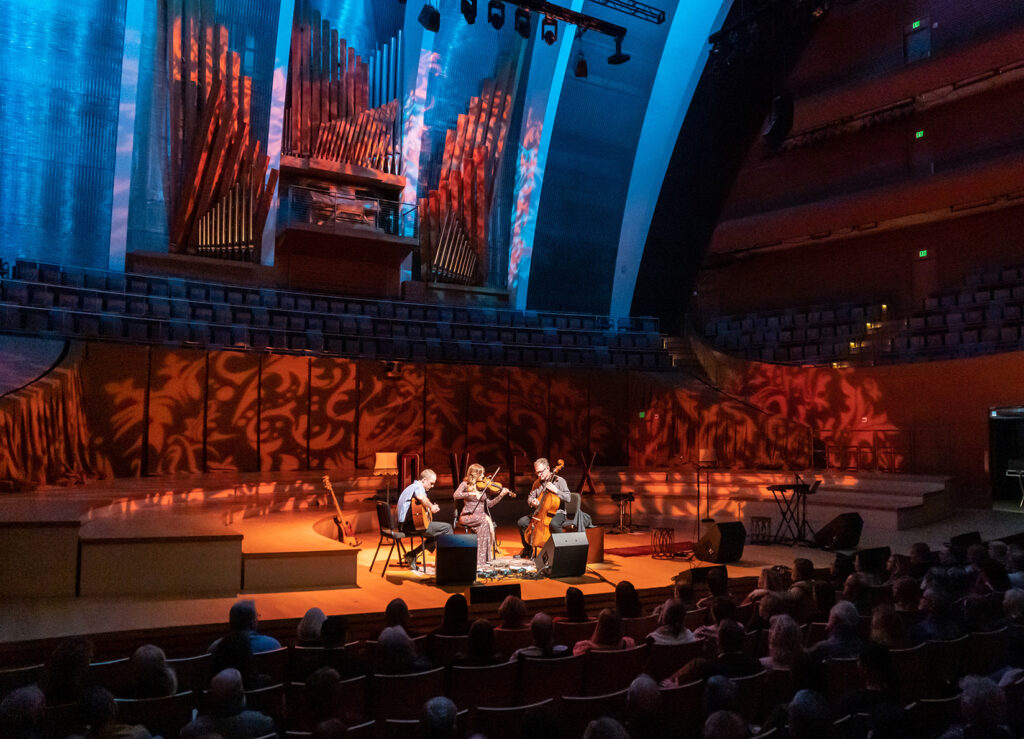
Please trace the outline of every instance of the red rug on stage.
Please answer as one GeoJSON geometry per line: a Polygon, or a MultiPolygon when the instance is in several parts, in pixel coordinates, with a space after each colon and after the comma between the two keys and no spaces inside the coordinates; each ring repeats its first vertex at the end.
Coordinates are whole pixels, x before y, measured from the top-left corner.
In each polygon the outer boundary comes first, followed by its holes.
{"type": "MultiPolygon", "coordinates": [[[[623,557],[646,556],[650,556],[653,551],[652,546],[648,544],[628,547],[623,547],[605,548],[605,553],[623,557]]],[[[678,541],[673,543],[673,553],[678,554],[692,551],[694,544],[692,541],[678,541]]]]}

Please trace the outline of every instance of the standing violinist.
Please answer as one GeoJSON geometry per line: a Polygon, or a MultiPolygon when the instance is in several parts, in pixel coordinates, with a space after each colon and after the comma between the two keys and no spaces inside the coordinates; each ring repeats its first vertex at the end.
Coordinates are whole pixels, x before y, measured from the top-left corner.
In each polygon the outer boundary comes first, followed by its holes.
{"type": "MultiPolygon", "coordinates": [[[[528,498],[528,504],[535,509],[539,505],[545,492],[550,492],[560,499],[559,508],[550,521],[549,527],[550,533],[561,533],[566,520],[565,505],[571,501],[569,488],[565,479],[553,473],[548,460],[542,457],[537,459],[533,465],[538,478],[537,484],[531,491],[528,498]]],[[[527,515],[519,519],[518,524],[523,544],[522,557],[526,559],[535,555],[526,537],[526,531],[530,524],[531,516],[527,515]]],[[[581,510],[579,513],[581,529],[591,525],[590,517],[581,510]]]]}
{"type": "Polygon", "coordinates": [[[454,493],[454,499],[463,503],[457,522],[477,535],[477,564],[480,568],[492,559],[493,543],[493,524],[488,510],[502,500],[511,491],[495,484],[486,484],[492,481],[485,480],[485,472],[482,466],[475,463],[469,466],[466,476],[454,493]],[[495,493],[491,488],[500,488],[495,493]]]}

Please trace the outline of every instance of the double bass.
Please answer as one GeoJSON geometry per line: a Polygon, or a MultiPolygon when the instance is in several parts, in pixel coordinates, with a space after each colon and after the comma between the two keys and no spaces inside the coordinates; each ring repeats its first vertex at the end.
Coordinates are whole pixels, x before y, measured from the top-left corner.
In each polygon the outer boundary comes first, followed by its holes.
{"type": "Polygon", "coordinates": [[[564,460],[559,459],[555,467],[550,469],[551,477],[544,484],[545,489],[538,499],[538,503],[527,527],[524,536],[526,541],[536,554],[547,542],[550,538],[549,524],[561,506],[561,498],[551,489],[553,485],[551,479],[564,467],[564,460]]]}

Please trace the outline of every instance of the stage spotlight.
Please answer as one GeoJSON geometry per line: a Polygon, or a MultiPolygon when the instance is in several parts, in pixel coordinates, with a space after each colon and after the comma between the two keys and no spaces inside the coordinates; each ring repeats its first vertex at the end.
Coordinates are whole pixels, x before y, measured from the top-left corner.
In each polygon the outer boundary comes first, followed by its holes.
{"type": "Polygon", "coordinates": [[[542,37],[545,43],[552,46],[557,40],[557,21],[547,15],[545,15],[542,23],[541,32],[542,37]]]}
{"type": "Polygon", "coordinates": [[[425,30],[436,33],[439,29],[440,23],[440,14],[437,8],[433,7],[429,2],[426,2],[418,15],[418,21],[425,30]]]}
{"type": "Polygon", "coordinates": [[[527,40],[530,36],[531,29],[530,20],[530,14],[528,10],[520,7],[515,11],[514,24],[515,31],[523,38],[527,40]]]}
{"type": "Polygon", "coordinates": [[[615,38],[615,46],[616,48],[615,53],[608,57],[607,62],[612,65],[620,65],[630,60],[630,55],[623,53],[621,49],[623,39],[620,35],[615,38]]]}
{"type": "Polygon", "coordinates": [[[500,0],[491,0],[488,4],[488,22],[495,30],[499,30],[503,27],[505,20],[505,4],[500,0]]]}
{"type": "Polygon", "coordinates": [[[477,16],[477,0],[461,0],[461,11],[467,23],[471,25],[474,24],[477,16]]]}
{"type": "Polygon", "coordinates": [[[588,69],[586,60],[581,49],[580,49],[576,58],[574,72],[576,78],[587,78],[588,74],[588,69]]]}

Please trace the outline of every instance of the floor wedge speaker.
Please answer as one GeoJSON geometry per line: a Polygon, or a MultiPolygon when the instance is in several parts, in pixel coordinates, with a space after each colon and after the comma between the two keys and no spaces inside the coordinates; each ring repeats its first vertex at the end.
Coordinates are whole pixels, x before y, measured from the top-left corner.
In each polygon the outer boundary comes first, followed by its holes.
{"type": "Polygon", "coordinates": [[[469,584],[475,581],[476,577],[477,551],[477,538],[475,534],[451,534],[438,536],[436,540],[436,585],[459,584],[469,584]]]}
{"type": "Polygon", "coordinates": [[[814,537],[815,543],[822,548],[837,550],[849,550],[857,548],[863,528],[863,519],[857,512],[842,513],[836,517],[824,527],[817,531],[814,537]]]}
{"type": "Polygon", "coordinates": [[[538,572],[552,578],[573,577],[582,576],[586,570],[589,544],[586,533],[582,532],[572,533],[553,533],[550,538],[534,561],[536,565],[538,572]]]}
{"type": "Polygon", "coordinates": [[[741,522],[727,522],[725,523],[712,523],[694,547],[694,554],[702,561],[722,564],[739,561],[742,557],[746,536],[746,530],[741,522]]]}

